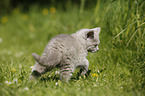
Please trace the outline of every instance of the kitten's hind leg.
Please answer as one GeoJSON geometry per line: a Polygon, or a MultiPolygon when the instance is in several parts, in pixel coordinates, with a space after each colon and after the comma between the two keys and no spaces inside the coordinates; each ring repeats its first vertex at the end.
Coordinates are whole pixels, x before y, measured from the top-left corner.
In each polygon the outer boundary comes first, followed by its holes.
{"type": "Polygon", "coordinates": [[[39,78],[41,75],[42,74],[46,73],[48,70],[46,67],[42,66],[38,63],[36,61],[36,63],[33,68],[32,71],[31,76],[29,78],[30,80],[34,80],[39,78]]]}
{"type": "Polygon", "coordinates": [[[71,67],[70,64],[65,64],[62,68],[61,66],[60,74],[60,78],[62,82],[64,82],[68,83],[68,82],[70,79],[72,75],[73,71],[72,65],[71,67]]]}
{"type": "Polygon", "coordinates": [[[52,52],[45,53],[41,56],[43,57],[41,57],[38,55],[34,53],[32,55],[36,61],[36,63],[33,68],[32,71],[32,75],[31,73],[30,79],[36,79],[42,75],[40,74],[43,74],[53,69],[54,67],[59,66],[59,65],[61,58],[61,53],[56,51],[50,51],[52,52]]]}

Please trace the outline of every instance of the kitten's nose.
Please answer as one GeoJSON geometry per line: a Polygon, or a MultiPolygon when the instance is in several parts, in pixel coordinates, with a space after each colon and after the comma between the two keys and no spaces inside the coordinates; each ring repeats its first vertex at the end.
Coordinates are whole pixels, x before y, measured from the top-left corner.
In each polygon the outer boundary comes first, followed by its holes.
{"type": "Polygon", "coordinates": [[[94,44],[95,47],[99,46],[97,45],[99,44],[94,44]]]}

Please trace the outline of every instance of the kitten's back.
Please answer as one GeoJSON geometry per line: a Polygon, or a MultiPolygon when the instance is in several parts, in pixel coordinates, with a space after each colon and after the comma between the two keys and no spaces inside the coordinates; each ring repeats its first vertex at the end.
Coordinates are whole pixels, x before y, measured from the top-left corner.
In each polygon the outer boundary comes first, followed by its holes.
{"type": "Polygon", "coordinates": [[[76,47],[78,46],[78,42],[73,36],[66,34],[61,34],[59,35],[58,35],[51,39],[46,47],[44,51],[44,53],[48,53],[48,51],[54,50],[52,49],[62,52],[66,52],[64,51],[71,50],[69,51],[73,50],[73,51],[79,48],[76,47]]]}

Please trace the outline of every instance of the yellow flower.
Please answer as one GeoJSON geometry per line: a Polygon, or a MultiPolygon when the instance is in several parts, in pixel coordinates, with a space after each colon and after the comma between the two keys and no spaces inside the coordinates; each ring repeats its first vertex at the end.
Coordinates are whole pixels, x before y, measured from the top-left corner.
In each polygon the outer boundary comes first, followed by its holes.
{"type": "Polygon", "coordinates": [[[3,23],[7,23],[8,19],[7,16],[4,16],[1,21],[3,23]]]}
{"type": "Polygon", "coordinates": [[[20,11],[21,10],[17,7],[18,8],[13,9],[13,13],[19,13],[20,11]]]}
{"type": "Polygon", "coordinates": [[[23,13],[22,17],[24,20],[28,20],[28,15],[24,14],[23,13]]]}
{"type": "Polygon", "coordinates": [[[11,71],[15,72],[16,70],[15,69],[11,69],[11,71]]]}
{"type": "Polygon", "coordinates": [[[42,12],[43,15],[48,15],[49,11],[48,13],[48,9],[43,9],[42,12]]]}
{"type": "Polygon", "coordinates": [[[94,77],[99,75],[95,73],[94,73],[91,75],[94,77]]]}
{"type": "Polygon", "coordinates": [[[114,41],[111,42],[114,43],[114,41]]]}
{"type": "Polygon", "coordinates": [[[55,14],[56,10],[54,7],[51,7],[50,10],[51,13],[55,14]]]}

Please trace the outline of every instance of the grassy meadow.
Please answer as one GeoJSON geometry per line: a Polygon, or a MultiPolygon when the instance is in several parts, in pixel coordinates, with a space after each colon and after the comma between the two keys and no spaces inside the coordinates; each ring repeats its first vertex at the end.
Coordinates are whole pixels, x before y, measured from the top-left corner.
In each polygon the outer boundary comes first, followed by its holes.
{"type": "Polygon", "coordinates": [[[0,15],[0,96],[59,96],[57,95],[64,96],[144,96],[145,92],[145,11],[145,0],[138,0],[133,1],[129,0],[117,0],[115,1],[103,3],[99,0],[98,1],[95,7],[86,9],[83,5],[79,6],[68,4],[66,10],[52,6],[48,7],[40,7],[36,5],[31,6],[29,12],[23,12],[20,7],[15,8],[12,12],[8,14],[0,15]],[[83,76],[77,78],[77,74],[78,70],[74,73],[73,78],[69,81],[70,85],[64,84],[58,79],[59,75],[54,73],[59,69],[54,69],[53,71],[49,72],[41,77],[38,81],[34,82],[29,82],[28,78],[31,74],[31,70],[35,62],[31,54],[32,53],[42,54],[45,47],[49,40],[56,35],[61,34],[71,34],[80,29],[85,28],[93,28],[96,27],[101,27],[99,51],[96,53],[89,53],[87,57],[90,63],[89,69],[91,71],[88,77],[83,76]]]}

